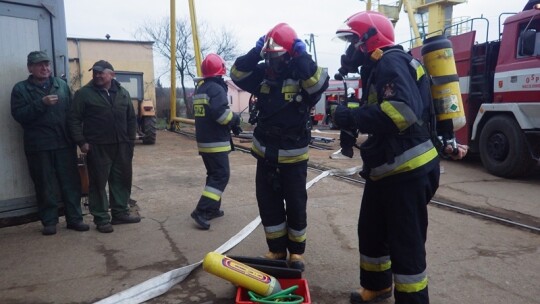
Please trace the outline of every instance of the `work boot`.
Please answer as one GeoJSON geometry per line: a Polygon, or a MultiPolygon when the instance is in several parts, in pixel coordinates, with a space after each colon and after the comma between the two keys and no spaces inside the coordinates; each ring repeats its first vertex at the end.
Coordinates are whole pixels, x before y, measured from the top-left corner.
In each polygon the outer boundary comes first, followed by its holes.
{"type": "Polygon", "coordinates": [[[204,214],[204,218],[209,221],[209,220],[213,220],[212,219],[224,216],[224,211],[222,210],[215,210],[213,211],[207,212],[204,214]]]}
{"type": "Polygon", "coordinates": [[[369,290],[361,287],[357,290],[351,292],[350,297],[350,303],[354,304],[359,303],[374,303],[379,302],[392,296],[392,288],[390,287],[382,290],[376,291],[369,290]]]}
{"type": "Polygon", "coordinates": [[[123,213],[123,214],[116,215],[112,217],[111,223],[112,225],[125,224],[136,223],[140,222],[141,218],[138,216],[134,216],[127,213],[123,213]]]}
{"type": "Polygon", "coordinates": [[[56,224],[52,225],[47,225],[43,227],[42,231],[42,235],[52,235],[56,234],[56,224]]]}
{"type": "Polygon", "coordinates": [[[277,252],[277,253],[269,251],[269,252],[264,255],[263,257],[267,259],[274,260],[286,260],[287,254],[286,252],[277,252]]]}
{"type": "Polygon", "coordinates": [[[100,224],[96,224],[96,228],[99,232],[104,233],[112,233],[114,230],[112,224],[108,222],[106,223],[100,224]]]}
{"type": "Polygon", "coordinates": [[[77,231],[88,231],[89,229],[89,225],[86,224],[82,221],[79,222],[69,223],[68,222],[66,228],[69,229],[77,231]]]}
{"type": "Polygon", "coordinates": [[[289,260],[288,263],[290,268],[297,269],[301,271],[304,271],[305,268],[303,255],[301,254],[290,254],[289,260]]]}
{"type": "Polygon", "coordinates": [[[208,230],[210,228],[210,224],[206,218],[200,213],[195,210],[191,213],[191,217],[193,218],[200,228],[204,230],[208,230]]]}

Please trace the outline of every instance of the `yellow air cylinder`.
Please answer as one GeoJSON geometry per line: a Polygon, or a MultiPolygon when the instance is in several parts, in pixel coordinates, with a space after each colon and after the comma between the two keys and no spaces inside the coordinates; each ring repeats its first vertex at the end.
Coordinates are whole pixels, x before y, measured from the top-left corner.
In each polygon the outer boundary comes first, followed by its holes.
{"type": "Polygon", "coordinates": [[[209,252],[205,257],[203,261],[203,269],[208,272],[239,286],[263,296],[269,296],[281,291],[281,286],[277,279],[271,276],[237,261],[215,252],[209,252]]]}
{"type": "Polygon", "coordinates": [[[441,35],[426,39],[421,50],[424,65],[431,77],[432,81],[431,89],[437,121],[440,122],[451,120],[454,132],[466,125],[466,121],[459,84],[459,78],[456,67],[451,41],[441,35]]]}

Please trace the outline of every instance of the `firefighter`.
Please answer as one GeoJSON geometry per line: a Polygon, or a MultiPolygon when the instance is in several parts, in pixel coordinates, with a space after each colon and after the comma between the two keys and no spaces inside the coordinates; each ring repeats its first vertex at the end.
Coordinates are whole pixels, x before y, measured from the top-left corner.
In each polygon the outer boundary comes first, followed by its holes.
{"type": "Polygon", "coordinates": [[[224,211],[220,209],[222,195],[229,181],[230,171],[228,155],[232,149],[231,129],[235,135],[239,135],[242,131],[240,127],[240,116],[229,109],[227,94],[227,86],[223,78],[226,73],[225,61],[218,54],[208,54],[202,63],[201,68],[204,81],[197,89],[194,96],[193,107],[195,119],[196,135],[197,146],[207,172],[205,187],[196,207],[191,216],[201,229],[206,230],[210,228],[210,220],[224,215],[224,211]]]}
{"type": "MultiPolygon", "coordinates": [[[[366,180],[358,223],[358,231],[360,258],[360,288],[350,294],[350,303],[369,303],[391,297],[393,284],[395,303],[429,303],[425,245],[428,221],[427,204],[433,196],[439,185],[439,155],[430,135],[431,107],[430,83],[423,66],[404,51],[402,47],[394,44],[394,32],[391,22],[382,14],[370,11],[356,13],[347,19],[344,27],[338,29],[336,35],[350,44],[343,61],[350,66],[341,68],[355,73],[362,64],[362,74],[370,76],[362,79],[362,87],[367,89],[367,94],[363,94],[362,106],[353,109],[340,105],[333,112],[333,120],[341,129],[368,134],[368,140],[361,145],[361,155],[364,164],[361,174],[366,180]],[[365,55],[357,55],[358,51],[365,55]]],[[[458,145],[456,159],[464,157],[467,151],[467,146],[458,145]]],[[[453,147],[447,146],[443,153],[451,152],[453,147]]],[[[349,141],[355,143],[354,138],[349,141]]]]}
{"type": "Polygon", "coordinates": [[[318,66],[306,51],[306,46],[291,27],[285,23],[280,23],[259,39],[254,47],[246,54],[236,59],[231,71],[231,78],[239,87],[257,96],[257,109],[258,113],[251,151],[253,156],[257,159],[256,180],[256,197],[269,251],[264,257],[271,259],[288,259],[290,267],[303,270],[306,241],[307,216],[306,212],[307,198],[306,186],[308,151],[308,147],[311,137],[310,109],[315,105],[327,87],[329,78],[325,70],[318,66]]]}
{"type": "Polygon", "coordinates": [[[346,105],[347,107],[352,109],[356,108],[360,106],[360,102],[358,98],[356,98],[355,94],[355,90],[352,88],[348,88],[347,91],[346,105]]]}

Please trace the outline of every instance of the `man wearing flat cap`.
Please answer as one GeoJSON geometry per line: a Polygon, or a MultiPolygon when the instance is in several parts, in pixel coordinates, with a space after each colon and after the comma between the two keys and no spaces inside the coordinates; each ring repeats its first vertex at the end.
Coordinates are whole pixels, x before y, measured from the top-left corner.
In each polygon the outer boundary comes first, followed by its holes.
{"type": "Polygon", "coordinates": [[[55,235],[58,221],[58,202],[63,201],[68,230],[87,231],[90,227],[83,222],[80,200],[81,196],[81,185],[77,165],[77,153],[76,146],[69,135],[67,124],[67,118],[71,103],[71,94],[68,86],[63,79],[51,76],[50,59],[46,53],[41,51],[33,51],[27,55],[27,67],[30,74],[27,79],[16,84],[11,92],[11,112],[14,119],[20,123],[24,130],[24,147],[31,178],[34,183],[39,216],[43,226],[42,235],[55,235]]]}
{"type": "Polygon", "coordinates": [[[88,70],[92,72],[93,77],[91,81],[76,92],[68,120],[69,127],[73,138],[83,153],[87,153],[87,161],[89,177],[89,208],[98,231],[104,233],[114,232],[113,225],[120,224],[136,223],[140,221],[140,216],[130,214],[128,203],[130,197],[132,182],[132,162],[136,132],[136,117],[129,93],[119,82],[114,79],[115,75],[113,66],[105,60],[99,60],[88,70]],[[106,190],[108,184],[108,197],[106,190]]]}

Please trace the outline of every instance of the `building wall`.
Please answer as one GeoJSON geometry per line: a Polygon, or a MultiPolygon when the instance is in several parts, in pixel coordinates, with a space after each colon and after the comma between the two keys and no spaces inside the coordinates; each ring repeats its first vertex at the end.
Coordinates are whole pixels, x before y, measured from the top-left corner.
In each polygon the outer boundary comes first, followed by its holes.
{"type": "Polygon", "coordinates": [[[103,59],[110,62],[116,71],[139,72],[143,72],[144,92],[144,98],[147,99],[155,100],[155,84],[154,73],[153,50],[153,42],[141,41],[108,40],[103,39],[67,38],[68,53],[70,72],[69,82],[71,87],[74,92],[91,80],[92,76],[92,72],[88,71],[96,61],[103,59]]]}

